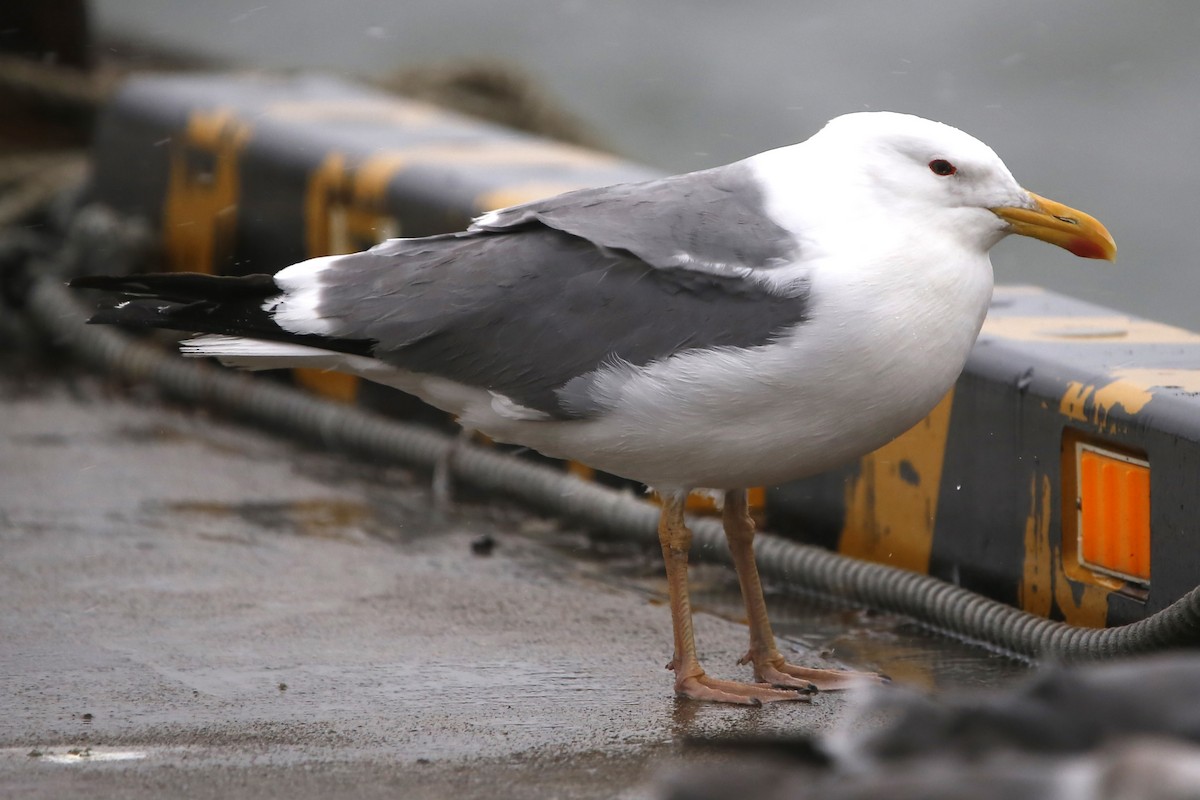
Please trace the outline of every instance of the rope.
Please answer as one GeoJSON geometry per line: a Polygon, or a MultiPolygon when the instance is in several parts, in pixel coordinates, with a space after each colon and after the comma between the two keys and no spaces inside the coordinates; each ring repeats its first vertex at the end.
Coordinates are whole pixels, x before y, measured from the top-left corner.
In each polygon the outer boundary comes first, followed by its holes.
{"type": "Polygon", "coordinates": [[[87,164],[83,154],[72,151],[39,157],[23,156],[20,160],[29,162],[26,169],[19,169],[16,158],[0,160],[0,183],[6,179],[19,181],[17,186],[0,194],[0,229],[17,223],[41,209],[68,187],[78,184],[86,173],[87,164]]]}

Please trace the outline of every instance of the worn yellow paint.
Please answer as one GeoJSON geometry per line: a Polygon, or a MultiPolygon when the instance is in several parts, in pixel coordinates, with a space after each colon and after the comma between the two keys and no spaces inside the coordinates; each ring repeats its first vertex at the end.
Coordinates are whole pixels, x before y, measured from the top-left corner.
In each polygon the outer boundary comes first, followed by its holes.
{"type": "Polygon", "coordinates": [[[987,316],[982,330],[983,334],[1019,341],[1090,343],[1109,344],[1116,342],[1135,344],[1200,344],[1200,334],[1158,322],[1119,315],[1091,316],[1012,316],[999,314],[987,316]]]}
{"type": "Polygon", "coordinates": [[[344,237],[339,228],[344,221],[337,214],[335,207],[340,205],[339,198],[344,193],[345,171],[345,156],[338,152],[330,152],[309,177],[305,200],[305,225],[306,249],[309,257],[333,254],[333,241],[344,237]]]}
{"type": "Polygon", "coordinates": [[[386,190],[391,175],[398,166],[392,160],[371,158],[356,168],[351,168],[344,154],[335,151],[328,154],[309,179],[305,203],[307,251],[310,257],[359,251],[387,238],[399,235],[399,226],[386,210],[386,190]]]}
{"type": "Polygon", "coordinates": [[[238,159],[250,135],[250,125],[236,118],[229,108],[194,112],[189,118],[183,134],[170,145],[168,182],[163,217],[163,242],[167,265],[171,270],[211,273],[218,270],[232,259],[239,192],[238,159]]]}
{"type": "Polygon", "coordinates": [[[364,159],[355,170],[353,178],[354,200],[361,204],[369,204],[376,208],[380,208],[386,200],[387,188],[396,174],[402,169],[415,163],[407,151],[386,150],[374,153],[364,159]]]}
{"type": "MultiPolygon", "coordinates": [[[[377,151],[353,165],[342,152],[330,153],[310,177],[306,201],[306,231],[309,254],[313,256],[359,249],[367,243],[400,234],[394,220],[388,215],[386,205],[388,187],[400,171],[419,165],[440,164],[471,165],[509,165],[530,164],[588,166],[614,161],[611,156],[568,145],[521,140],[478,143],[426,145],[377,151]]],[[[583,187],[587,183],[576,181],[530,183],[506,187],[485,193],[475,202],[480,211],[502,207],[583,187]]]]}
{"type": "Polygon", "coordinates": [[[1085,411],[1085,403],[1095,389],[1094,385],[1088,385],[1075,381],[1070,381],[1061,401],[1059,411],[1066,417],[1087,423],[1089,419],[1085,411]]]}
{"type": "MultiPolygon", "coordinates": [[[[392,218],[383,212],[387,178],[378,178],[376,169],[367,173],[366,180],[359,181],[362,171],[350,171],[345,155],[336,151],[328,154],[309,177],[305,200],[305,231],[307,252],[309,257],[354,252],[398,233],[398,227],[392,218]],[[368,187],[369,191],[363,191],[362,186],[368,187]]],[[[360,380],[350,375],[324,370],[300,368],[292,371],[297,384],[328,398],[344,402],[355,402],[360,380]]]]}
{"type": "Polygon", "coordinates": [[[1044,617],[1049,617],[1053,603],[1054,567],[1049,532],[1051,514],[1052,490],[1049,476],[1042,476],[1041,482],[1035,474],[1030,481],[1031,502],[1029,515],[1026,520],[1024,535],[1024,559],[1021,583],[1018,590],[1018,603],[1023,610],[1044,617]]]}
{"type": "MultiPolygon", "coordinates": [[[[516,141],[483,144],[439,145],[380,150],[353,164],[343,152],[329,152],[309,177],[305,200],[305,236],[309,257],[358,251],[384,239],[400,235],[400,227],[387,209],[387,190],[397,173],[414,165],[440,162],[479,164],[535,163],[592,164],[610,157],[563,145],[516,141]]],[[[425,117],[412,117],[413,110],[403,103],[400,109],[370,103],[365,105],[307,107],[274,108],[270,113],[298,118],[308,113],[312,119],[377,119],[394,124],[398,122],[419,122],[425,117]]],[[[321,370],[295,370],[297,383],[332,398],[351,402],[357,395],[357,378],[321,370]]],[[[557,185],[550,193],[579,188],[577,184],[557,185]]]]}
{"type": "Polygon", "coordinates": [[[1110,590],[1100,586],[1070,581],[1060,569],[1055,573],[1055,599],[1065,621],[1070,624],[1084,627],[1101,628],[1106,626],[1107,622],[1110,590]],[[1078,601],[1075,596],[1077,590],[1079,595],[1078,601]]]}
{"type": "Polygon", "coordinates": [[[846,486],[846,517],[838,549],[844,554],[920,572],[928,571],[934,531],[941,478],[953,399],[953,389],[921,423],[897,439],[862,459],[859,474],[846,486]],[[901,466],[905,461],[918,478],[912,483],[902,476],[901,466]]]}
{"type": "Polygon", "coordinates": [[[503,208],[552,196],[581,188],[585,188],[586,184],[575,182],[549,182],[544,181],[520,184],[487,192],[476,198],[475,205],[480,212],[503,208]]]}
{"type": "Polygon", "coordinates": [[[1070,581],[1063,570],[1062,548],[1052,545],[1050,531],[1053,496],[1052,484],[1049,475],[1031,477],[1030,490],[1030,510],[1025,525],[1024,540],[1025,550],[1022,578],[1018,591],[1018,601],[1022,609],[1048,618],[1055,603],[1067,623],[1088,627],[1105,627],[1107,620],[1109,591],[1103,587],[1070,581]]]}
{"type": "Polygon", "coordinates": [[[1124,408],[1127,413],[1132,415],[1139,413],[1153,397],[1149,389],[1124,378],[1120,378],[1101,387],[1096,390],[1094,400],[1094,416],[1097,421],[1103,422],[1109,411],[1119,405],[1124,408]]]}
{"type": "Polygon", "coordinates": [[[1131,377],[1120,377],[1100,387],[1075,381],[1070,382],[1060,401],[1059,411],[1068,418],[1103,426],[1111,410],[1120,405],[1128,415],[1138,415],[1152,398],[1151,388],[1154,384],[1145,384],[1139,379],[1143,377],[1135,374],[1131,377]],[[1090,401],[1092,407],[1089,412],[1086,407],[1090,401]]]}

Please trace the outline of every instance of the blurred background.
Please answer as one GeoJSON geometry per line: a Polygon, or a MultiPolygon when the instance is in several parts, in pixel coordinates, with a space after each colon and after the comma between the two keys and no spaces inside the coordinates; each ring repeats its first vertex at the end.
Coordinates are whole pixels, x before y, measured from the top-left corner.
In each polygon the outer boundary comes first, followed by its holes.
{"type": "Polygon", "coordinates": [[[336,4],[311,0],[95,0],[89,8],[100,57],[132,57],[153,51],[196,61],[279,69],[322,70],[376,79],[415,68],[468,62],[504,64],[521,72],[581,122],[591,140],[626,157],[671,172],[707,167],[805,138],[832,116],[856,110],[885,109],[916,113],[960,127],[992,145],[1027,188],[1094,214],[1110,228],[1121,250],[1118,264],[1083,262],[1034,242],[1006,241],[993,252],[998,282],[1030,282],[1143,316],[1197,329],[1196,299],[1200,293],[1192,236],[1200,218],[1194,196],[1200,181],[1200,4],[1188,1],[1127,3],[1114,0],[1064,0],[845,2],[626,0],[342,0],[336,4]]]}
{"type": "MultiPolygon", "coordinates": [[[[491,797],[536,778],[562,797],[608,797],[635,782],[685,735],[822,731],[843,709],[836,695],[788,717],[673,704],[651,643],[664,641],[658,556],[595,543],[532,519],[485,510],[446,510],[427,497],[425,476],[327,453],[328,446],[298,451],[201,413],[189,417],[147,401],[153,390],[56,374],[50,336],[21,321],[32,280],[155,265],[155,232],[110,215],[75,213],[95,116],[128,71],[176,69],[311,71],[340,75],[611,152],[668,173],[703,168],[804,139],[837,114],[874,108],[910,112],[956,125],[992,145],[1026,187],[1101,218],[1119,242],[1119,264],[1085,262],[1037,242],[1010,239],[993,251],[998,283],[1032,283],[1137,315],[1199,330],[1200,273],[1191,251],[1200,171],[1200,3],[1112,0],[884,1],[703,0],[0,0],[0,395],[7,423],[0,439],[0,537],[8,627],[0,640],[22,656],[2,678],[0,778],[23,769],[37,794],[68,797],[38,746],[53,742],[64,759],[101,742],[153,742],[141,772],[82,773],[76,796],[119,794],[136,798],[211,789],[219,797],[239,774],[265,796],[326,797],[360,781],[386,796],[491,797]],[[547,638],[548,621],[567,621],[583,656],[547,638]],[[434,600],[466,573],[476,602],[434,600]],[[433,630],[446,665],[431,672],[424,658],[433,630]],[[418,689],[397,714],[396,674],[418,689]],[[510,703],[508,690],[537,697],[537,703],[510,703]],[[431,618],[406,628],[411,607],[431,618]]],[[[777,632],[812,653],[879,668],[914,686],[997,685],[1027,668],[997,652],[938,639],[901,617],[771,600],[777,632]]],[[[714,567],[699,605],[726,667],[743,651],[738,590],[714,567]]],[[[1016,536],[1035,537],[1050,559],[1050,482],[1018,483],[1016,536]]],[[[139,166],[119,150],[119,183],[136,183],[139,166]]],[[[1037,446],[1017,424],[1017,462],[1037,446]]],[[[1189,452],[1172,441],[1172,457],[1192,468],[1189,452]]],[[[1015,470],[990,441],[984,456],[1015,470]]],[[[217,169],[197,160],[196,172],[216,183],[217,169]]],[[[1004,497],[1002,481],[988,481],[986,498],[1004,497]]],[[[1190,492],[1190,472],[1167,486],[1190,492]]]]}

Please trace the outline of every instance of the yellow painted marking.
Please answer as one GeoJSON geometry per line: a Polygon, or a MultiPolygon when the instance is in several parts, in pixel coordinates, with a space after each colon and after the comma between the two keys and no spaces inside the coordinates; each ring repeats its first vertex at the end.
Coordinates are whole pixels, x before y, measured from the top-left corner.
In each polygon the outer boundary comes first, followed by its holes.
{"type": "Polygon", "coordinates": [[[1090,421],[1085,411],[1085,403],[1094,390],[1094,385],[1085,385],[1080,382],[1070,381],[1061,401],[1059,411],[1069,418],[1084,422],[1090,421]]]}
{"type": "Polygon", "coordinates": [[[576,182],[547,182],[543,181],[516,185],[487,192],[479,196],[475,202],[475,207],[481,212],[504,208],[553,196],[569,191],[585,188],[591,184],[576,182]]]}
{"type": "MultiPolygon", "coordinates": [[[[310,176],[305,199],[305,231],[307,251],[310,257],[356,252],[399,233],[398,225],[384,210],[386,182],[369,173],[366,183],[371,192],[362,192],[356,175],[348,169],[346,156],[336,151],[328,154],[310,176]]],[[[345,402],[355,402],[360,380],[354,376],[323,370],[297,369],[292,372],[298,384],[326,397],[345,402]]]]}
{"type": "Polygon", "coordinates": [[[210,273],[224,268],[232,260],[239,194],[238,160],[252,130],[248,124],[237,119],[229,108],[193,112],[182,135],[170,148],[168,184],[164,208],[163,241],[167,264],[171,270],[210,273]]]}
{"type": "Polygon", "coordinates": [[[1017,595],[1022,609],[1041,616],[1049,616],[1054,600],[1067,623],[1087,627],[1104,627],[1107,622],[1109,591],[1103,587],[1070,581],[1063,572],[1061,550],[1050,543],[1050,524],[1053,495],[1050,477],[1043,475],[1040,480],[1035,475],[1030,484],[1030,511],[1025,528],[1025,553],[1022,582],[1017,595]]]}
{"type": "MultiPolygon", "coordinates": [[[[417,165],[439,164],[466,165],[514,165],[523,164],[585,166],[616,162],[613,156],[563,144],[516,140],[432,145],[380,150],[353,165],[343,153],[331,152],[310,177],[306,201],[306,237],[310,256],[360,250],[379,240],[400,235],[399,227],[387,210],[387,189],[399,172],[417,165]]],[[[482,211],[548,196],[589,185],[578,181],[528,183],[487,192],[475,204],[482,211]]]]}
{"type": "Polygon", "coordinates": [[[339,204],[344,190],[345,164],[345,155],[335,151],[328,154],[315,171],[310,175],[305,200],[305,225],[306,247],[309,258],[345,252],[334,247],[334,242],[345,237],[344,230],[339,230],[344,224],[344,218],[336,214],[333,207],[339,204]]]}
{"type": "Polygon", "coordinates": [[[1031,477],[1030,488],[1031,502],[1030,513],[1026,521],[1024,535],[1024,559],[1021,583],[1018,590],[1018,603],[1023,610],[1042,617],[1049,617],[1053,603],[1054,566],[1049,536],[1052,493],[1049,476],[1043,476],[1040,485],[1036,475],[1031,477]]]}
{"type": "Polygon", "coordinates": [[[386,194],[388,186],[397,172],[414,162],[406,151],[385,150],[371,154],[354,170],[353,181],[355,200],[361,203],[371,203],[378,207],[386,201],[386,194]]]}
{"type": "Polygon", "coordinates": [[[1110,410],[1118,406],[1122,406],[1129,415],[1138,414],[1152,398],[1151,392],[1145,388],[1125,379],[1118,379],[1096,390],[1094,401],[1094,416],[1102,425],[1110,410]]]}
{"type": "Polygon", "coordinates": [[[311,257],[360,251],[388,238],[400,235],[399,225],[386,209],[386,189],[394,165],[385,161],[369,160],[357,169],[349,167],[345,155],[335,151],[329,154],[310,177],[306,197],[306,243],[311,257]]]}
{"type": "Polygon", "coordinates": [[[1071,419],[1103,426],[1111,410],[1119,406],[1129,415],[1139,414],[1153,397],[1152,388],[1168,386],[1200,391],[1200,370],[1168,369],[1140,369],[1133,368],[1115,371],[1116,380],[1100,386],[1071,381],[1060,402],[1059,412],[1071,419]],[[1089,414],[1084,407],[1090,400],[1093,406],[1089,414]]]}
{"type": "Polygon", "coordinates": [[[953,396],[953,389],[921,423],[894,441],[863,458],[859,475],[848,484],[846,490],[846,517],[838,548],[843,554],[921,572],[928,572],[953,396]],[[906,480],[915,471],[916,481],[906,480]]]}
{"type": "Polygon", "coordinates": [[[1001,314],[987,317],[981,333],[1017,341],[1094,343],[1107,344],[1115,342],[1135,344],[1200,344],[1200,334],[1162,323],[1120,315],[1098,316],[1008,316],[1001,314]]]}
{"type": "MultiPolygon", "coordinates": [[[[1070,624],[1084,627],[1099,628],[1107,627],[1109,590],[1103,587],[1084,583],[1076,583],[1068,580],[1059,569],[1055,575],[1055,599],[1065,621],[1070,624]]],[[[1061,562],[1061,556],[1055,547],[1055,560],[1061,562]]]]}
{"type": "MultiPolygon", "coordinates": [[[[310,178],[306,207],[309,254],[318,255],[351,250],[333,247],[335,240],[365,246],[360,240],[366,236],[377,241],[400,233],[386,210],[387,190],[398,173],[415,165],[432,163],[503,164],[529,163],[552,164],[591,163],[612,157],[573,147],[540,143],[502,142],[488,145],[446,145],[377,151],[355,166],[341,153],[330,153],[310,178]]],[[[574,181],[532,183],[500,189],[481,196],[476,203],[481,212],[584,187],[586,183],[574,181]]]]}

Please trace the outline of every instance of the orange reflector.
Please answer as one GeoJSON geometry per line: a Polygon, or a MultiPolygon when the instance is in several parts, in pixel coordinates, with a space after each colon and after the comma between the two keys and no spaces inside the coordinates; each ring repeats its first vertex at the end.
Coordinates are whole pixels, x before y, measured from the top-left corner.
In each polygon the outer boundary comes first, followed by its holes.
{"type": "Polygon", "coordinates": [[[1150,582],[1150,471],[1148,462],[1091,444],[1078,442],[1076,446],[1078,515],[1078,558],[1081,565],[1092,570],[1144,585],[1150,582]]]}

